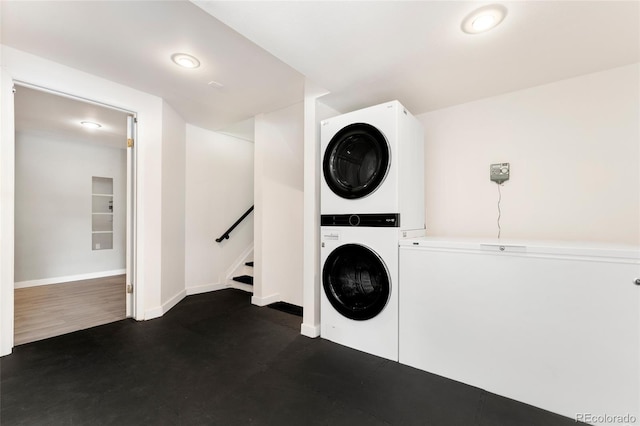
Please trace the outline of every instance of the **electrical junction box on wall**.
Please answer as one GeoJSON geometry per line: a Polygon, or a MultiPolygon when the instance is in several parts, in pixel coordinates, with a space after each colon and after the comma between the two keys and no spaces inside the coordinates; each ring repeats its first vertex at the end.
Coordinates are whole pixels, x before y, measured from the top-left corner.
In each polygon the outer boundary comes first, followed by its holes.
{"type": "Polygon", "coordinates": [[[499,184],[503,183],[505,181],[509,180],[510,168],[509,163],[497,163],[495,164],[491,164],[490,169],[490,180],[495,182],[499,184]]]}

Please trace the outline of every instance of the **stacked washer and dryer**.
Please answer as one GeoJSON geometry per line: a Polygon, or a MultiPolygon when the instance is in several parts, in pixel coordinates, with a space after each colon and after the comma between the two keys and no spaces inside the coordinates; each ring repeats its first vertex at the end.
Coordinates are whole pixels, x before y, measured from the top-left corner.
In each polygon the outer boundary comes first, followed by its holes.
{"type": "Polygon", "coordinates": [[[321,306],[321,337],[349,347],[392,360],[398,361],[398,277],[399,240],[403,238],[424,235],[425,223],[424,188],[424,139],[422,126],[397,100],[321,121],[322,176],[321,181],[321,271],[322,275],[321,306]]]}

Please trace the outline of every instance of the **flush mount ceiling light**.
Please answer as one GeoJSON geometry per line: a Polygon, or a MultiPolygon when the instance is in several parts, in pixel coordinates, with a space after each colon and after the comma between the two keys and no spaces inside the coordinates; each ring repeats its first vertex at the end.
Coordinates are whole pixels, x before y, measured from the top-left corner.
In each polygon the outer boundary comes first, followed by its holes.
{"type": "Polygon", "coordinates": [[[97,129],[102,127],[102,125],[98,123],[89,121],[81,121],[80,124],[84,127],[88,129],[97,129]]]}
{"type": "Polygon", "coordinates": [[[184,68],[192,69],[200,67],[200,61],[196,58],[194,56],[182,53],[176,53],[171,56],[172,61],[178,65],[184,68]]]}
{"type": "Polygon", "coordinates": [[[495,27],[500,24],[507,14],[507,10],[505,6],[499,4],[495,4],[482,7],[467,15],[462,22],[461,28],[465,33],[474,34],[485,32],[495,27]]]}

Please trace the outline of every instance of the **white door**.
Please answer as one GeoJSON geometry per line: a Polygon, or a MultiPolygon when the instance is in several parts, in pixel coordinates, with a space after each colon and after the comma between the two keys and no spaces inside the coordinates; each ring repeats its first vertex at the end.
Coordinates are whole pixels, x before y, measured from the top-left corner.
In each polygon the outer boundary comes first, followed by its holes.
{"type": "Polygon", "coordinates": [[[10,354],[13,346],[14,330],[14,209],[14,151],[15,147],[14,138],[14,109],[13,80],[7,72],[0,67],[0,254],[0,314],[0,356],[10,354]]]}

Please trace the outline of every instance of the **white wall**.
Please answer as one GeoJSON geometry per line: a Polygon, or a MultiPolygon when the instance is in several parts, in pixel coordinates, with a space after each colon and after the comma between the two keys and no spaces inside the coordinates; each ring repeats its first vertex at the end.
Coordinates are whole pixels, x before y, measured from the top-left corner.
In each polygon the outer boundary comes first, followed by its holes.
{"type": "Polygon", "coordinates": [[[16,137],[15,158],[15,276],[16,286],[20,286],[21,282],[63,277],[57,282],[66,281],[68,276],[123,270],[125,266],[126,184],[126,150],[95,145],[89,141],[82,143],[58,139],[54,136],[46,137],[17,133],[16,137]],[[92,176],[114,178],[113,250],[92,250],[92,176]]]}
{"type": "Polygon", "coordinates": [[[320,175],[321,171],[320,162],[320,121],[341,114],[316,99],[327,92],[307,82],[305,93],[304,113],[305,117],[304,132],[305,144],[304,161],[304,223],[303,298],[303,323],[301,327],[301,333],[308,337],[318,337],[320,333],[320,294],[321,290],[319,233],[320,227],[320,175]]]}
{"type": "Polygon", "coordinates": [[[640,142],[639,65],[635,64],[553,83],[428,113],[418,116],[425,129],[425,162],[427,231],[429,235],[445,236],[489,237],[497,234],[497,186],[489,180],[489,163],[506,162],[511,163],[511,179],[502,186],[502,238],[518,238],[587,241],[639,244],[640,240],[640,142]]]}
{"type": "MultiPolygon", "coordinates": [[[[137,200],[138,216],[136,233],[138,242],[137,249],[137,268],[134,283],[136,290],[134,313],[136,319],[149,319],[160,314],[157,308],[161,305],[161,192],[162,112],[162,99],[148,94],[6,46],[0,46],[3,78],[13,79],[99,102],[137,113],[138,122],[136,147],[137,163],[137,200]]],[[[13,267],[7,260],[13,260],[13,236],[5,230],[0,238],[11,240],[2,249],[2,271],[0,287],[3,291],[2,330],[1,340],[3,353],[11,337],[5,331],[4,325],[9,321],[13,310],[5,309],[5,305],[13,303],[12,293],[9,301],[4,297],[13,287],[13,267]]],[[[11,176],[13,163],[13,155],[2,155],[7,164],[0,171],[0,181],[11,184],[2,187],[0,214],[8,222],[2,224],[4,228],[13,228],[13,220],[9,216],[13,209],[13,181],[11,176]]],[[[12,99],[10,103],[3,98],[1,116],[3,123],[13,122],[12,99]]],[[[2,137],[2,153],[10,153],[13,138],[2,137]]]]}
{"type": "Polygon", "coordinates": [[[161,239],[162,243],[161,262],[161,303],[165,312],[181,300],[185,293],[185,186],[186,122],[163,100],[162,135],[162,199],[161,203],[162,231],[161,239]]]}
{"type": "Polygon", "coordinates": [[[302,307],[303,285],[303,189],[304,111],[304,103],[300,102],[292,106],[256,117],[255,126],[255,210],[256,215],[254,256],[255,260],[254,295],[252,302],[258,305],[264,305],[282,300],[302,307]]]}
{"type": "Polygon", "coordinates": [[[230,238],[220,243],[215,242],[253,203],[254,143],[233,137],[187,125],[186,135],[185,254],[185,278],[187,295],[226,287],[226,272],[253,243],[254,214],[250,214],[231,234],[230,238]]]}

